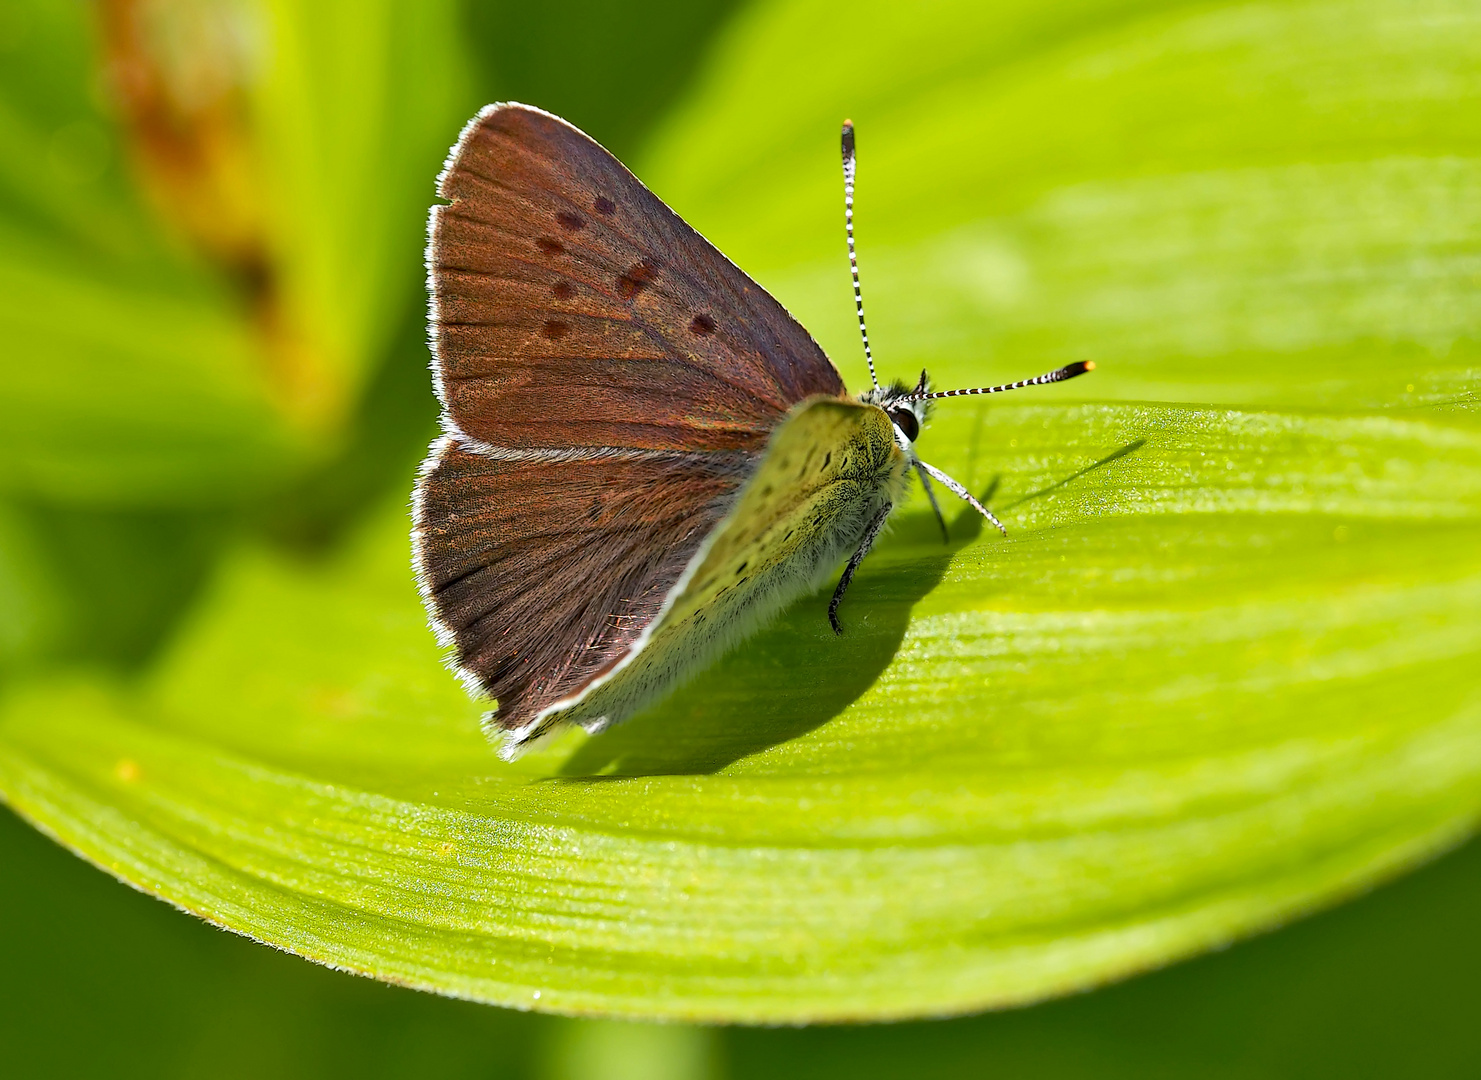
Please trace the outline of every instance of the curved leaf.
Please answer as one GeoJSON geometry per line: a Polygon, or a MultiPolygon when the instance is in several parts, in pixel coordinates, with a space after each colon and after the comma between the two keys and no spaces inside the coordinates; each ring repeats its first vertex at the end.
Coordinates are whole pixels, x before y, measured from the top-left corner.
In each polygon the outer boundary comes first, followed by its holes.
{"type": "MultiPolygon", "coordinates": [[[[1481,434],[1456,401],[1475,391],[1467,353],[1478,308],[1462,285],[1474,248],[1465,141],[1480,31],[1469,8],[1355,3],[1225,7],[1089,3],[992,9],[942,1],[930,17],[866,8],[859,31],[867,170],[866,282],[895,276],[907,293],[873,291],[880,332],[947,381],[1030,373],[1080,348],[1104,362],[1095,377],[1018,402],[945,402],[920,442],[923,454],[989,497],[1013,534],[1004,542],[959,515],[946,548],[923,508],[912,505],[855,580],[834,639],[815,595],[655,711],[594,740],[575,733],[541,755],[504,767],[476,730],[477,707],[442,669],[408,578],[404,512],[398,506],[331,565],[305,566],[265,551],[241,551],[158,667],[136,685],[76,673],[15,688],[0,719],[0,792],[27,817],[120,877],[230,928],[348,970],[487,1001],[575,1012],[756,1021],[919,1015],[1031,1000],[1169,961],[1328,902],[1464,836],[1481,808],[1481,434]],[[971,296],[905,272],[949,256],[980,270],[971,296]],[[1265,401],[1265,408],[1074,402],[1085,395],[1265,401]],[[1006,292],[994,242],[1028,268],[1006,292]]],[[[658,189],[813,320],[828,259],[840,313],[817,324],[838,355],[852,355],[846,287],[836,255],[835,87],[820,4],[754,10],[654,159],[658,189]]]]}
{"type": "Polygon", "coordinates": [[[1025,407],[962,413],[935,431],[944,464],[984,485],[1001,469],[996,501],[1015,537],[982,540],[959,518],[950,555],[923,513],[911,514],[861,574],[843,612],[851,633],[835,643],[816,596],[658,711],[594,741],[575,736],[541,757],[503,768],[477,732],[476,708],[441,669],[405,576],[404,521],[395,513],[338,566],[315,572],[250,552],[234,563],[203,616],[143,690],[117,693],[91,683],[34,688],[11,704],[0,737],[0,782],[15,807],[114,873],[228,926],[335,965],[485,1000],[565,1010],[752,1020],[902,1015],[1000,1004],[1067,990],[1216,943],[1350,889],[1457,836],[1481,803],[1480,623],[1481,438],[1472,433],[1395,420],[1101,406],[1025,407]]]}

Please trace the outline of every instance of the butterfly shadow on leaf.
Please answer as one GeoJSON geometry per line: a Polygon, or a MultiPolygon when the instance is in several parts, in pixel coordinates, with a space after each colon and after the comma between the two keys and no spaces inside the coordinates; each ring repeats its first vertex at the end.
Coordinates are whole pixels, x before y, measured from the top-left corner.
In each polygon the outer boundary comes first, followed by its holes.
{"type": "Polygon", "coordinates": [[[955,551],[975,541],[982,533],[983,519],[967,507],[950,523],[946,544],[930,512],[903,513],[854,579],[839,613],[845,633],[835,637],[825,614],[836,576],[823,589],[792,604],[777,620],[687,683],[661,704],[576,747],[558,771],[563,779],[713,773],[740,759],[811,732],[844,710],[878,679],[900,648],[914,605],[940,583],[955,551]]]}

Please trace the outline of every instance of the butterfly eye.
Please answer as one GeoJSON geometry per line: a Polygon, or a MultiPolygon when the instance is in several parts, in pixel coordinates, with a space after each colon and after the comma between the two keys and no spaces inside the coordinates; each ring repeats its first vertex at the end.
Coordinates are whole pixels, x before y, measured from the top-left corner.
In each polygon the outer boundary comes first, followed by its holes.
{"type": "Polygon", "coordinates": [[[896,427],[904,434],[909,441],[914,442],[919,435],[919,422],[914,412],[910,408],[902,407],[888,410],[887,414],[896,427]]]}

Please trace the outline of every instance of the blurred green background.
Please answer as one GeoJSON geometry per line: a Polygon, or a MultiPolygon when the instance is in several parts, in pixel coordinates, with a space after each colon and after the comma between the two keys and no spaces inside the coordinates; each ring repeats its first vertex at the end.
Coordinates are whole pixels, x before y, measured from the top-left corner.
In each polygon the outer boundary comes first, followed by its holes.
{"type": "MultiPolygon", "coordinates": [[[[419,246],[432,180],[457,126],[486,100],[524,99],[569,118],[625,159],[641,159],[652,136],[685,107],[721,34],[748,13],[739,2],[392,4],[0,2],[0,458],[0,680],[74,662],[137,671],[165,641],[226,547],[251,534],[314,561],[370,509],[403,492],[436,418],[427,378],[419,246]],[[249,15],[261,7],[290,58],[264,86],[249,15]],[[52,361],[27,364],[41,342],[52,361]],[[57,386],[79,388],[59,409],[57,386]],[[406,71],[372,62],[388,54],[406,71]]],[[[328,971],[204,926],[86,866],[6,813],[1,817],[0,1064],[8,1074],[665,1077],[833,1076],[1481,1076],[1481,1039],[1473,1019],[1481,999],[1481,850],[1474,843],[1372,895],[1231,950],[1075,998],[999,1015],[868,1028],[729,1030],[562,1020],[437,999],[328,971]]],[[[847,56],[849,8],[838,7],[838,49],[847,56]]]]}

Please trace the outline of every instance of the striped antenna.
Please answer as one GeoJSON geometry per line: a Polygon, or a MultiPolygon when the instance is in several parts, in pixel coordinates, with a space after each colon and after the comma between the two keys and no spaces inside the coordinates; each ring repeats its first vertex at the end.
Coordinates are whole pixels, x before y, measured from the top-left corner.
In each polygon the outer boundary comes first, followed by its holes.
{"type": "Polygon", "coordinates": [[[1031,386],[1065,381],[1095,369],[1095,361],[1079,361],[1038,376],[1011,383],[982,388],[961,389],[924,393],[914,393],[897,400],[904,401],[915,401],[962,396],[993,394],[1031,386]]]}
{"type": "Polygon", "coordinates": [[[858,321],[871,380],[875,389],[880,389],[873,362],[866,328],[856,253],[853,222],[853,204],[856,163],[854,129],[851,120],[843,121],[841,141],[845,194],[845,219],[848,250],[858,321]]]}

